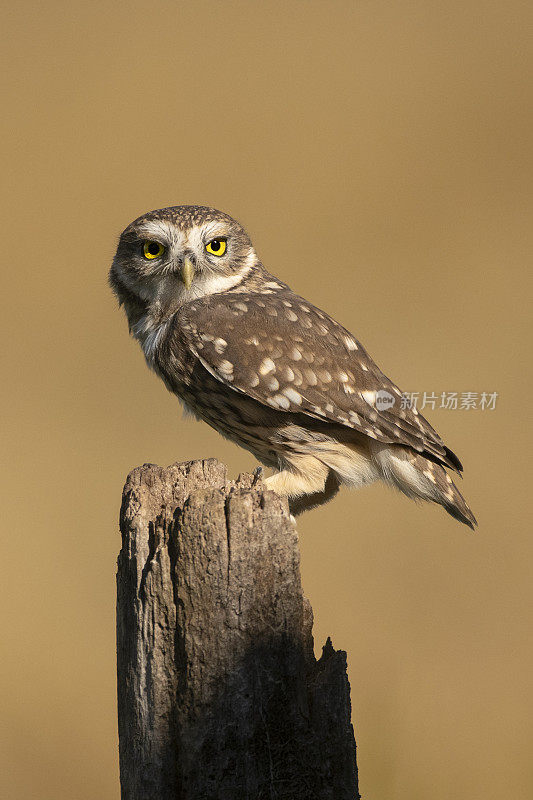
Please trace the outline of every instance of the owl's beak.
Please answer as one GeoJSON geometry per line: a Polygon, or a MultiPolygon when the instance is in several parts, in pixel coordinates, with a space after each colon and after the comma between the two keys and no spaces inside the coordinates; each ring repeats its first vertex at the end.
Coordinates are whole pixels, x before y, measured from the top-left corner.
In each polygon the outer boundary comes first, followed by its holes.
{"type": "Polygon", "coordinates": [[[182,268],[180,274],[180,278],[184,284],[186,289],[189,289],[192,283],[194,277],[195,271],[194,265],[190,258],[186,257],[184,260],[182,268]]]}

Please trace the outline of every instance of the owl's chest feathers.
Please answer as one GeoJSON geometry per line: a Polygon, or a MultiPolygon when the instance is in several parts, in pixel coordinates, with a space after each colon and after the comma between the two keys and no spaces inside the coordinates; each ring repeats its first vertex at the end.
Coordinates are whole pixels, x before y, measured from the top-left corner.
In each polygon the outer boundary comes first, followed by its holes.
{"type": "Polygon", "coordinates": [[[139,341],[147,362],[151,369],[155,369],[155,358],[158,348],[168,332],[172,317],[162,320],[157,318],[152,312],[149,311],[139,318],[131,328],[131,332],[134,338],[139,341]]]}
{"type": "Polygon", "coordinates": [[[148,365],[165,383],[170,391],[181,395],[182,384],[187,382],[187,378],[193,368],[193,356],[183,342],[179,324],[175,314],[164,316],[148,311],[131,328],[132,335],[139,341],[148,365]]]}

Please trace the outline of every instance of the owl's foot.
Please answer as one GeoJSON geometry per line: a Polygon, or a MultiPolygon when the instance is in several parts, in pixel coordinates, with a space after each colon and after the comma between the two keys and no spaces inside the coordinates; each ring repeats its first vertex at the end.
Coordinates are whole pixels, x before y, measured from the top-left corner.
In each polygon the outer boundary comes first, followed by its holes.
{"type": "Polygon", "coordinates": [[[330,500],[338,493],[340,486],[340,482],[334,473],[330,472],[322,491],[315,492],[307,495],[303,495],[299,497],[289,498],[289,508],[291,513],[291,517],[295,517],[306,511],[324,504],[330,500]]]}
{"type": "Polygon", "coordinates": [[[251,484],[252,488],[256,486],[263,481],[264,475],[264,469],[262,466],[258,466],[253,472],[253,480],[251,484]]]}
{"type": "MultiPolygon", "coordinates": [[[[301,458],[298,465],[300,469],[293,470],[284,469],[267,478],[264,482],[267,487],[278,494],[289,498],[289,508],[292,515],[296,516],[305,511],[329,501],[339,490],[340,482],[336,475],[325,465],[312,457],[301,458]]],[[[293,469],[296,465],[293,458],[293,469]]]]}

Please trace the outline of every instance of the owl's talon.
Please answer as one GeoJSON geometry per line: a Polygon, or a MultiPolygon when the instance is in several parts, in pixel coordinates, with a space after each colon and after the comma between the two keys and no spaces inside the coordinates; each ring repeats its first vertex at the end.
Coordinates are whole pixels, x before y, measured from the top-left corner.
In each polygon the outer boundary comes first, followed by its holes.
{"type": "Polygon", "coordinates": [[[252,488],[256,486],[259,483],[263,481],[264,472],[264,468],[262,466],[258,466],[253,472],[253,475],[252,488]]]}

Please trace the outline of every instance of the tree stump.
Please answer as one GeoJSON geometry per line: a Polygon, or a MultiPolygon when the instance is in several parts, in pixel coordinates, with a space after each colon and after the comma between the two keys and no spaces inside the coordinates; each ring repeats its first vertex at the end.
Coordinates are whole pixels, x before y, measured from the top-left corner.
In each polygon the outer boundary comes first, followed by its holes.
{"type": "Polygon", "coordinates": [[[350,701],[345,652],[334,650],[329,639],[318,662],[313,654],[312,609],[302,594],[297,533],[285,502],[249,475],[227,482],[225,466],[212,459],[163,467],[148,465],[133,470],[125,483],[120,519],[122,547],[118,560],[117,600],[118,706],[121,795],[123,800],[341,800],[358,798],[355,742],[350,717],[350,701]]]}

